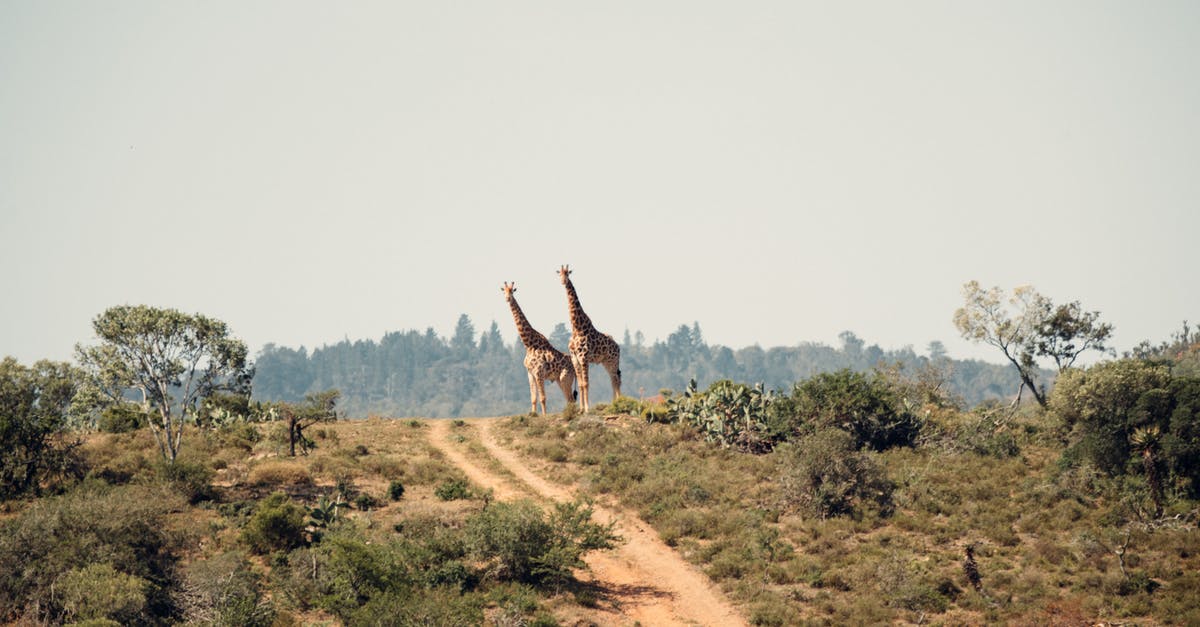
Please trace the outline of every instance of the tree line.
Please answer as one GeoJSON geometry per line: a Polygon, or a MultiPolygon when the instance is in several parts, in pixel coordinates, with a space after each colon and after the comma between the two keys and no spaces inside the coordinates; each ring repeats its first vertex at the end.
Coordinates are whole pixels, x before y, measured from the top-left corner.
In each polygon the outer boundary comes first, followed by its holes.
{"type": "MultiPolygon", "coordinates": [[[[446,417],[521,413],[529,405],[528,384],[522,362],[525,350],[518,340],[506,344],[496,322],[477,334],[474,323],[464,313],[448,339],[430,329],[386,333],[380,340],[348,340],[311,350],[267,344],[256,357],[253,387],[255,400],[295,402],[316,391],[336,389],[343,393],[338,407],[351,418],[371,415],[446,417]]],[[[693,378],[701,385],[724,379],[758,382],[771,389],[785,389],[816,374],[844,369],[866,372],[878,367],[896,367],[913,372],[935,366],[947,390],[969,405],[1014,394],[1021,383],[1019,374],[1007,366],[980,361],[951,359],[940,342],[931,342],[923,356],[910,347],[887,351],[847,331],[840,334],[840,347],[807,341],[794,346],[733,348],[706,342],[699,323],[682,324],[664,340],[647,343],[642,333],[626,331],[621,339],[623,392],[632,397],[654,397],[664,390],[682,391],[693,378]]],[[[565,353],[571,332],[561,322],[546,337],[565,353]]],[[[612,394],[606,377],[593,377],[594,398],[608,398],[612,394]]],[[[560,408],[565,404],[559,393],[551,391],[550,404],[560,408]]]]}

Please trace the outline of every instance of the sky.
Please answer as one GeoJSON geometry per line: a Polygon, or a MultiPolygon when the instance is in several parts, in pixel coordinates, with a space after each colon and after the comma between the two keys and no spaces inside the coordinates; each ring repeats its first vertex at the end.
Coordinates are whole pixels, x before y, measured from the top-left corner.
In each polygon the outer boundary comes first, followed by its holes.
{"type": "Polygon", "coordinates": [[[1200,4],[1188,1],[838,2],[527,2],[94,2],[9,0],[0,6],[0,353],[20,360],[71,359],[76,343],[94,343],[91,320],[112,305],[144,304],[221,318],[255,353],[266,344],[314,347],[427,326],[448,337],[464,312],[481,332],[495,319],[507,341],[516,337],[500,284],[514,280],[527,317],[546,334],[568,315],[558,267],[569,263],[580,298],[596,327],[617,337],[640,329],[649,343],[696,321],[711,344],[772,346],[814,342],[835,345],[845,329],[886,349],[943,341],[951,356],[1002,360],[997,351],[961,340],[951,321],[967,280],[1007,289],[1028,283],[1058,303],[1077,300],[1115,326],[1113,346],[1124,351],[1143,339],[1164,340],[1187,319],[1200,322],[1200,4]]]}

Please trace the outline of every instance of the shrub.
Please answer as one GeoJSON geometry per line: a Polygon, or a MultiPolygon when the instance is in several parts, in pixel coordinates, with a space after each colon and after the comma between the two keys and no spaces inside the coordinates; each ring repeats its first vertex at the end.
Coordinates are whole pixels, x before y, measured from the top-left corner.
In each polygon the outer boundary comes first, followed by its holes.
{"type": "Polygon", "coordinates": [[[282,596],[301,608],[319,607],[331,612],[346,622],[361,607],[372,599],[389,591],[398,591],[413,584],[392,543],[373,543],[360,536],[355,530],[343,527],[330,532],[320,543],[311,548],[292,551],[272,572],[282,596]]]}
{"type": "Polygon", "coordinates": [[[1181,480],[1190,495],[1200,494],[1200,379],[1171,377],[1168,366],[1131,359],[1100,363],[1086,370],[1069,370],[1061,376],[1050,398],[1049,407],[1061,421],[1068,438],[1069,447],[1063,458],[1066,465],[1088,462],[1111,476],[1130,474],[1143,475],[1160,511],[1170,477],[1181,480]]]}
{"type": "Polygon", "coordinates": [[[223,425],[216,430],[216,439],[221,446],[234,447],[247,452],[251,451],[256,443],[262,440],[262,435],[257,426],[251,423],[242,421],[235,421],[223,425]]]}
{"type": "Polygon", "coordinates": [[[174,463],[161,462],[158,468],[159,476],[174,487],[187,498],[189,503],[194,503],[211,498],[212,492],[211,481],[214,473],[210,468],[202,464],[184,461],[178,458],[174,463]]]}
{"type": "Polygon", "coordinates": [[[65,619],[69,621],[107,619],[126,624],[136,620],[143,612],[147,603],[146,592],[149,583],[138,577],[117,571],[111,564],[103,563],[69,570],[58,579],[56,586],[65,619]]]}
{"type": "Polygon", "coordinates": [[[357,495],[354,501],[356,508],[362,511],[368,511],[378,506],[379,502],[376,498],[364,492],[357,495]]]}
{"type": "Polygon", "coordinates": [[[93,613],[102,608],[114,609],[123,622],[146,622],[150,616],[168,616],[172,610],[165,590],[175,561],[173,539],[165,529],[166,514],[183,508],[180,496],[153,485],[110,486],[99,482],[87,482],[67,495],[39,500],[0,528],[0,621],[16,619],[21,608],[26,608],[31,620],[62,622],[68,609],[61,604],[58,592],[65,578],[76,583],[71,611],[93,613]],[[138,605],[133,584],[139,584],[144,600],[135,619],[125,615],[138,605]],[[87,570],[98,564],[119,564],[123,571],[87,570]],[[105,582],[89,590],[85,584],[91,574],[105,582]]]}
{"type": "Polygon", "coordinates": [[[349,617],[348,623],[355,625],[439,625],[456,626],[485,625],[482,600],[476,597],[462,595],[452,590],[441,589],[414,591],[409,588],[385,593],[372,598],[349,617]]]}
{"type": "Polygon", "coordinates": [[[470,499],[472,493],[466,480],[460,479],[446,480],[435,488],[435,496],[444,501],[470,499]]]}
{"type": "Polygon", "coordinates": [[[118,403],[105,408],[97,419],[97,428],[101,431],[109,433],[126,433],[146,427],[148,423],[148,417],[139,407],[131,403],[118,403]]]}
{"type": "Polygon", "coordinates": [[[887,380],[844,369],[833,373],[822,373],[796,385],[790,397],[774,407],[774,428],[801,435],[828,428],[842,429],[853,436],[853,448],[870,447],[878,452],[894,446],[911,445],[919,433],[920,420],[899,402],[887,380]]]}
{"type": "Polygon", "coordinates": [[[184,571],[180,588],[176,595],[176,603],[188,623],[219,625],[244,625],[250,627],[271,625],[275,616],[274,607],[262,593],[258,577],[251,569],[244,555],[236,552],[221,554],[212,558],[193,562],[184,571]]]}
{"type": "Polygon", "coordinates": [[[615,400],[608,409],[613,413],[631,415],[638,415],[641,409],[642,403],[636,399],[622,395],[615,400]]]}
{"type": "Polygon", "coordinates": [[[1012,432],[1012,425],[1005,420],[1008,413],[1004,408],[995,403],[985,403],[979,405],[969,413],[956,415],[943,423],[942,431],[932,438],[932,444],[954,452],[968,452],[1001,459],[1018,455],[1021,451],[1012,432]]]}
{"type": "Polygon", "coordinates": [[[838,429],[827,428],[806,437],[782,454],[781,487],[786,501],[822,518],[850,514],[859,514],[859,505],[872,505],[885,515],[891,512],[894,486],[870,453],[856,450],[853,436],[838,429]]]}
{"type": "Polygon", "coordinates": [[[590,521],[592,510],[583,503],[558,503],[548,518],[536,504],[529,501],[495,503],[467,521],[466,546],[471,557],[484,563],[484,577],[506,580],[549,583],[560,586],[572,578],[572,569],[584,567],[582,556],[592,550],[610,548],[619,539],[613,532],[612,525],[600,525],[590,521]]]}
{"type": "Polygon", "coordinates": [[[246,480],[248,484],[257,486],[300,485],[307,485],[312,483],[312,477],[302,463],[287,461],[268,461],[251,468],[246,480]]]}
{"type": "Polygon", "coordinates": [[[405,486],[399,481],[394,480],[389,483],[388,490],[388,497],[393,501],[397,501],[401,500],[405,492],[405,486]]]}
{"type": "Polygon", "coordinates": [[[254,553],[264,554],[277,550],[289,550],[305,544],[305,529],[306,509],[292,502],[285,492],[276,492],[260,502],[254,514],[249,520],[242,532],[242,539],[254,553]]]}

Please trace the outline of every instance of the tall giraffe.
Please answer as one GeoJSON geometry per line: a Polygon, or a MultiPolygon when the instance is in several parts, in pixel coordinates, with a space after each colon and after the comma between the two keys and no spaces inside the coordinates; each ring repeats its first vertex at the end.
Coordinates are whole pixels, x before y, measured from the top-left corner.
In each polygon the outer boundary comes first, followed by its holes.
{"type": "Polygon", "coordinates": [[[546,402],[545,381],[549,379],[558,383],[563,392],[566,403],[574,401],[574,389],[575,375],[570,358],[555,348],[544,335],[533,328],[523,313],[513,294],[516,290],[515,283],[505,282],[502,288],[505,298],[511,309],[521,341],[526,348],[524,363],[528,375],[531,399],[531,413],[536,412],[540,403],[542,416],[546,414],[546,402]]]}
{"type": "Polygon", "coordinates": [[[619,365],[620,357],[619,345],[610,335],[604,334],[595,329],[581,305],[569,276],[572,271],[565,265],[559,269],[560,278],[567,291],[570,319],[573,332],[569,344],[569,350],[579,386],[580,399],[582,411],[587,412],[589,408],[589,376],[588,367],[590,363],[600,363],[608,373],[611,381],[615,401],[620,395],[621,374],[619,365]]]}

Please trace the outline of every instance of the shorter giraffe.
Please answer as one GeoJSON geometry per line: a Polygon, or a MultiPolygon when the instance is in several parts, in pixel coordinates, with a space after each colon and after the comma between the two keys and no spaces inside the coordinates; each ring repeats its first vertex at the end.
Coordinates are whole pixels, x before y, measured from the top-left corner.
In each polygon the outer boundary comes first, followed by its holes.
{"type": "Polygon", "coordinates": [[[569,350],[579,386],[581,409],[586,413],[589,409],[589,378],[588,367],[590,363],[600,363],[609,374],[615,401],[620,395],[621,372],[619,367],[620,357],[620,348],[616,341],[609,335],[595,329],[580,303],[574,287],[569,277],[571,272],[565,264],[559,269],[560,278],[567,291],[570,318],[573,332],[569,344],[569,350]]]}
{"type": "Polygon", "coordinates": [[[527,371],[530,388],[531,402],[531,413],[537,412],[539,403],[542,415],[546,415],[546,403],[545,380],[556,381],[561,388],[567,403],[573,402],[575,395],[574,389],[575,374],[570,358],[555,348],[546,337],[532,327],[513,295],[516,290],[515,283],[503,283],[502,291],[512,311],[520,338],[526,349],[524,364],[527,371]]]}

